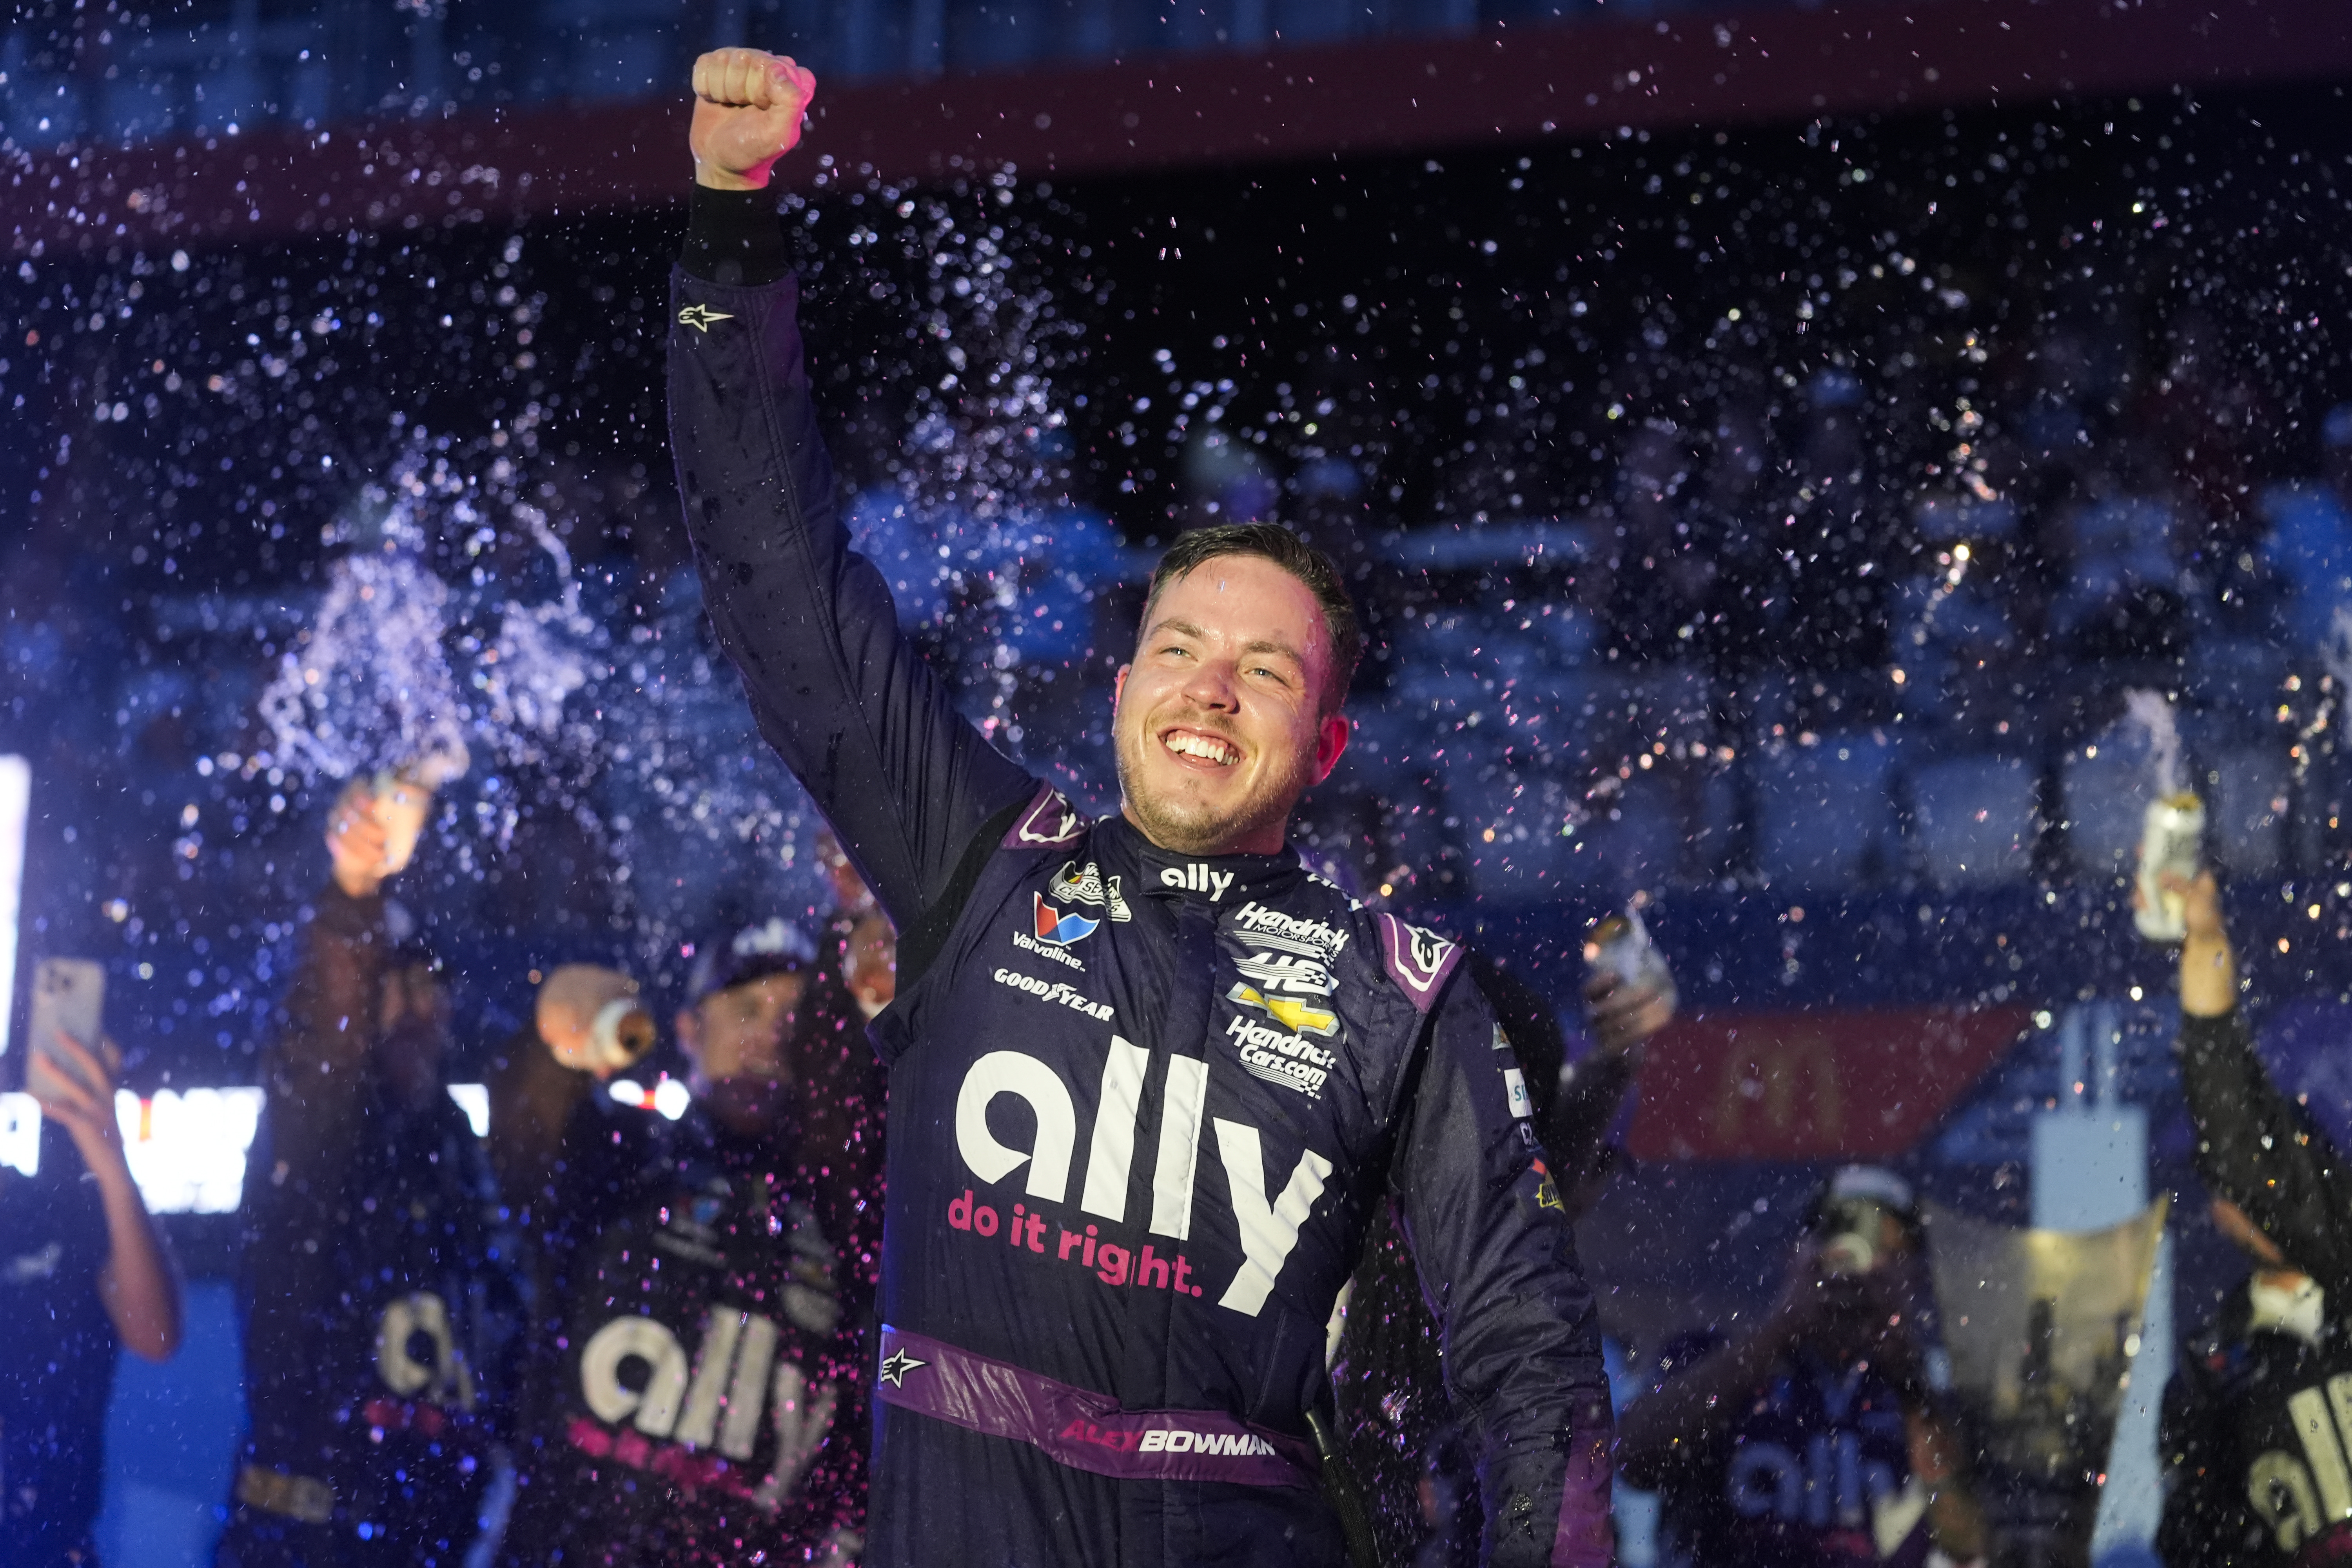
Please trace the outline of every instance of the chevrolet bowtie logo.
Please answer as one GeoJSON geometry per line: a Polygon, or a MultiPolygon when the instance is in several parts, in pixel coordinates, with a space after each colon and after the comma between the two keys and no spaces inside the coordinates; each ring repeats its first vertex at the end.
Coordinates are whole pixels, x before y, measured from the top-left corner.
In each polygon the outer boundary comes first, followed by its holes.
{"type": "Polygon", "coordinates": [[[730,314],[714,311],[709,305],[698,303],[681,309],[677,318],[680,323],[688,325],[706,333],[712,323],[734,319],[730,314]]]}
{"type": "Polygon", "coordinates": [[[1265,1011],[1295,1033],[1312,1034],[1328,1038],[1338,1033],[1340,1024],[1334,1012],[1297,998],[1264,994],[1246,984],[1237,983],[1228,994],[1229,1001],[1265,1011]]]}
{"type": "Polygon", "coordinates": [[[903,1386],[902,1381],[907,1373],[929,1364],[927,1362],[910,1357],[901,1349],[894,1349],[891,1354],[882,1362],[879,1371],[882,1381],[894,1387],[903,1386]]]}

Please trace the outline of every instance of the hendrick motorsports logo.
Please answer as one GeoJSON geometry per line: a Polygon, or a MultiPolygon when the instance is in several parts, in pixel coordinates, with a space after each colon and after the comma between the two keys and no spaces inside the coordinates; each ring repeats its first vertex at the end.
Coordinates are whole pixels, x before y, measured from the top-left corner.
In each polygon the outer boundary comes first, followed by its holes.
{"type": "Polygon", "coordinates": [[[1334,1053],[1295,1033],[1286,1033],[1238,1014],[1231,1019],[1225,1033],[1235,1044],[1239,1060],[1244,1070],[1263,1080],[1301,1092],[1312,1099],[1319,1099],[1325,1081],[1337,1058],[1334,1053]]]}
{"type": "Polygon", "coordinates": [[[1253,900],[1234,911],[1230,919],[1234,929],[1250,932],[1255,939],[1264,939],[1263,945],[1275,946],[1328,960],[1336,956],[1347,944],[1351,934],[1320,921],[1292,916],[1253,900]]]}

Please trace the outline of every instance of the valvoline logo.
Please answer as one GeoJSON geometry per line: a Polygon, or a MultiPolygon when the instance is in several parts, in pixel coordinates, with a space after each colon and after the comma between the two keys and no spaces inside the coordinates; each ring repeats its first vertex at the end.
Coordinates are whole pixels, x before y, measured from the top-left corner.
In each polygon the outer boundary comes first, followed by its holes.
{"type": "Polygon", "coordinates": [[[1034,926],[1035,938],[1040,942],[1058,946],[1066,946],[1089,936],[1098,928],[1099,921],[1059,910],[1045,901],[1041,894],[1033,890],[1034,926]]]}

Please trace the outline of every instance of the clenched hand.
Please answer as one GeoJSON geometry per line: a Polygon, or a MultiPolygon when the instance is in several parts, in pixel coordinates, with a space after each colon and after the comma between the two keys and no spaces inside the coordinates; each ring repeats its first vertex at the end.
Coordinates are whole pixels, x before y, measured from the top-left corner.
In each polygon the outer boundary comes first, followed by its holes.
{"type": "Polygon", "coordinates": [[[767,185],[774,161],[796,145],[815,89],[815,76],[790,58],[751,48],[726,48],[703,54],[693,67],[692,84],[696,100],[689,135],[698,184],[719,190],[755,190],[767,185]]]}

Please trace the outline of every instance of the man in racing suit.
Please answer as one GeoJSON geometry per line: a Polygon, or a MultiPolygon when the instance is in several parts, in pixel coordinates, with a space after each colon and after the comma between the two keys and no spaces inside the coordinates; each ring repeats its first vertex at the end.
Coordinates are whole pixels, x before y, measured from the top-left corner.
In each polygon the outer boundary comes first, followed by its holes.
{"type": "Polygon", "coordinates": [[[1349,731],[1339,710],[1360,638],[1330,563],[1278,527],[1249,525],[1189,534],[1161,563],[1114,715],[1123,811],[1094,823],[987,745],[904,637],[882,576],[850,549],[817,427],[777,218],[760,187],[797,133],[814,81],[788,60],[729,49],[697,62],[693,223],[671,301],[670,414],[682,495],[715,629],[742,675],[761,731],[811,792],[901,934],[897,998],[873,1028],[888,1073],[890,1117],[867,1564],[1337,1564],[1345,1553],[1338,1516],[1318,1492],[1313,1427],[1331,1419],[1324,1327],[1381,1205],[1392,1198],[1443,1331],[1450,1388],[1476,1426],[1490,1563],[1606,1563],[1609,1415],[1592,1310],[1555,1185],[1539,1169],[1523,1082],[1452,941],[1362,908],[1286,848],[1297,799],[1336,765],[1349,731]]]}
{"type": "Polygon", "coordinates": [[[2186,1100],[2197,1132],[2196,1166],[2216,1198],[2215,1219],[2263,1266],[2184,1346],[2179,1371],[2167,1391],[2163,1441],[2168,1491],[2158,1546],[2168,1568],[2352,1563],[2352,1352],[2340,1304],[2352,1301],[2352,1175],[2338,1150],[2293,1098],[2280,1091],[2261,1065],[2238,1005],[2240,985],[2210,874],[2186,887],[2188,931],[2181,955],[2179,1047],[2186,1100]]]}

